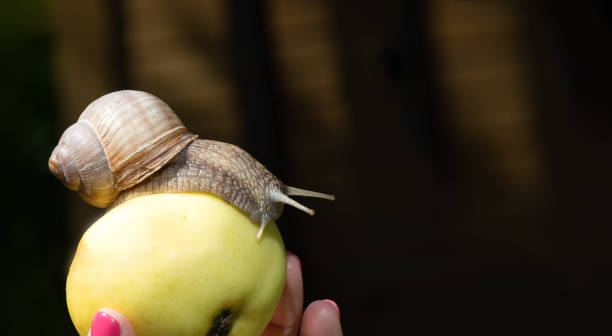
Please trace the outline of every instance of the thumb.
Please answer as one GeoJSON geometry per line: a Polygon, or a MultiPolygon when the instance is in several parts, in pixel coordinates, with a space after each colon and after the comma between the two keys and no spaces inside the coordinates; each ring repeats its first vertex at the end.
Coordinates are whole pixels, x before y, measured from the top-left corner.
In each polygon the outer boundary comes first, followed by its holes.
{"type": "Polygon", "coordinates": [[[107,308],[101,308],[93,317],[90,331],[88,335],[91,336],[135,336],[135,333],[129,321],[120,313],[114,310],[107,308]]]}

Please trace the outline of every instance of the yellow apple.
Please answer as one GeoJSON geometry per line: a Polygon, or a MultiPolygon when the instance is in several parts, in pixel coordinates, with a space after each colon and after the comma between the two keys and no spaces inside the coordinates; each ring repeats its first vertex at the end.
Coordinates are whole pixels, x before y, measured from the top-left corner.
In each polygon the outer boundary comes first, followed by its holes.
{"type": "Polygon", "coordinates": [[[101,308],[111,308],[120,312],[129,319],[138,335],[206,335],[213,329],[230,328],[229,335],[259,335],[269,321],[280,298],[285,281],[286,263],[284,246],[277,227],[273,222],[269,224],[260,240],[256,239],[259,226],[251,222],[247,216],[216,196],[200,193],[166,193],[139,197],[122,204],[107,213],[90,227],[82,237],[68,275],[66,287],[67,304],[71,318],[80,335],[87,335],[94,314],[101,308]]]}

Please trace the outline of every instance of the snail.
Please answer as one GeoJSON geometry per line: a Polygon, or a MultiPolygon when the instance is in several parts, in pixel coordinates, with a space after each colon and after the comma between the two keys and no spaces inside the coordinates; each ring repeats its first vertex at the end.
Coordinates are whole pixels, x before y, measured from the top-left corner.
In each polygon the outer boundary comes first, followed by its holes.
{"type": "Polygon", "coordinates": [[[280,216],[285,203],[313,215],[313,211],[288,196],[306,196],[334,200],[335,196],[287,186],[248,153],[235,145],[211,140],[198,139],[197,135],[191,134],[168,105],[155,96],[145,92],[132,90],[123,90],[104,95],[88,105],[77,121],[63,133],[48,162],[50,171],[70,190],[77,191],[86,202],[96,207],[111,208],[136,196],[166,192],[201,192],[215,194],[244,213],[256,224],[260,225],[257,237],[259,240],[267,224],[280,216]]]}

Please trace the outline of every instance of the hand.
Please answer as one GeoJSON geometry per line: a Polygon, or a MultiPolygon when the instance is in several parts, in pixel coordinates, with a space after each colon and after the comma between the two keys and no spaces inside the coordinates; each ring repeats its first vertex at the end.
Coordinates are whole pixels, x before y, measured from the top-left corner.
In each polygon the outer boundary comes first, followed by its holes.
{"type": "Polygon", "coordinates": [[[337,304],[330,300],[319,300],[311,303],[302,315],[303,301],[303,284],[302,279],[301,264],[297,256],[291,252],[287,252],[287,272],[285,286],[280,301],[270,322],[263,332],[262,336],[289,336],[298,335],[298,328],[301,336],[337,336],[342,335],[342,331],[340,323],[340,312],[337,304]]]}
{"type": "MultiPolygon", "coordinates": [[[[265,329],[262,336],[291,336],[298,335],[298,328],[300,331],[299,336],[342,336],[340,321],[340,312],[337,304],[330,300],[320,300],[312,302],[302,314],[303,300],[303,284],[300,259],[294,254],[287,251],[287,273],[285,285],[280,301],[274,313],[270,322],[265,329]]],[[[104,308],[95,313],[89,335],[94,336],[135,336],[135,332],[127,319],[120,313],[110,309],[104,308]]]]}

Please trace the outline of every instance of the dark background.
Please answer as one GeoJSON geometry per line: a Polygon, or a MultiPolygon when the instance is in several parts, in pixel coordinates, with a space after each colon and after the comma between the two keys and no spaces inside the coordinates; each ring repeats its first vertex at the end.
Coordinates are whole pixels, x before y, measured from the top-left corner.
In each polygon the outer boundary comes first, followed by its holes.
{"type": "Polygon", "coordinates": [[[299,255],[303,264],[306,302],[327,297],[339,303],[346,335],[407,334],[413,328],[477,330],[495,320],[493,332],[537,322],[544,328],[561,328],[581,321],[581,329],[608,318],[612,259],[610,207],[612,184],[611,41],[611,7],[605,2],[540,2],[268,1],[253,3],[249,1],[27,0],[0,4],[2,131],[4,179],[2,197],[6,243],[4,280],[10,314],[6,334],[33,335],[75,334],[65,306],[64,285],[69,264],[81,234],[104,211],[89,207],[49,174],[46,162],[62,131],[74,121],[87,104],[105,93],[124,88],[146,90],[164,99],[199,137],[232,142],[246,149],[287,184],[336,194],[338,201],[303,200],[318,211],[313,218],[288,207],[278,223],[288,249],[299,255]]]}

